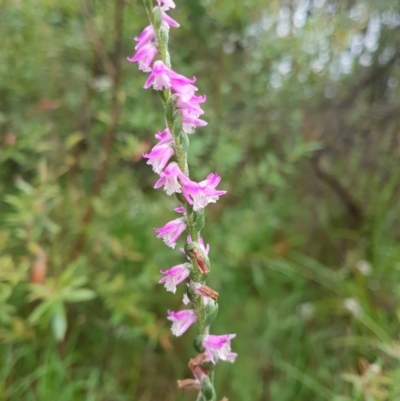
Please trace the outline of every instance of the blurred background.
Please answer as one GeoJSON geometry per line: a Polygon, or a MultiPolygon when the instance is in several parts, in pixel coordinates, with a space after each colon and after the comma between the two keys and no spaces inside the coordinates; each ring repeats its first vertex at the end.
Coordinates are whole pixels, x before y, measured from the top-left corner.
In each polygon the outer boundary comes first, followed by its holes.
{"type": "MultiPolygon", "coordinates": [[[[238,333],[232,348],[240,354],[235,364],[218,364],[216,382],[219,398],[225,395],[232,401],[394,401],[400,399],[400,201],[400,4],[394,0],[229,0],[180,0],[170,14],[182,24],[170,32],[170,49],[175,70],[188,76],[196,75],[200,94],[207,94],[205,119],[210,123],[190,137],[190,162],[193,179],[200,180],[214,170],[223,177],[220,187],[229,191],[216,205],[209,205],[203,237],[211,246],[212,273],[208,284],[220,293],[220,312],[212,331],[216,334],[238,333]]],[[[183,256],[156,239],[153,229],[172,219],[176,200],[152,189],[157,177],[140,156],[154,145],[154,134],[164,128],[163,110],[156,93],[142,89],[146,76],[125,59],[133,54],[134,38],[148,23],[140,0],[1,0],[0,5],[0,399],[4,401],[191,401],[197,395],[178,392],[175,380],[190,377],[187,360],[195,355],[191,344],[197,329],[179,338],[172,338],[165,309],[179,310],[183,288],[174,296],[159,285],[160,271],[183,261],[183,256]]]]}

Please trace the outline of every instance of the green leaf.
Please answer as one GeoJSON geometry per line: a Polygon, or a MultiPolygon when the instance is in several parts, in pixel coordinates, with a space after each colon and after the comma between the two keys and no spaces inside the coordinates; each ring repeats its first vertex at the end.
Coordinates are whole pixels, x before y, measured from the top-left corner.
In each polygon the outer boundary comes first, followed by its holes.
{"type": "Polygon", "coordinates": [[[72,290],[64,295],[63,298],[65,301],[74,302],[81,302],[90,300],[96,297],[96,293],[93,291],[89,289],[75,289],[77,290],[72,290]]]}
{"type": "Polygon", "coordinates": [[[46,300],[39,304],[29,316],[28,321],[33,324],[37,323],[42,317],[43,315],[51,309],[53,301],[51,300],[46,300]]]}
{"type": "Polygon", "coordinates": [[[53,304],[52,313],[52,318],[51,322],[52,326],[53,334],[57,341],[61,341],[64,339],[67,328],[67,323],[65,307],[62,302],[57,302],[53,304]]]}

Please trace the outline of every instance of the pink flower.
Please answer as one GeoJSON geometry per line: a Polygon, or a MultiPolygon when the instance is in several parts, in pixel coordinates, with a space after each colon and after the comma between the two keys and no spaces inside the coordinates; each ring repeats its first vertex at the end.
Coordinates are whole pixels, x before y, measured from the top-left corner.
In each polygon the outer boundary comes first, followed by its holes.
{"type": "MultiPolygon", "coordinates": [[[[205,113],[198,104],[205,102],[207,96],[193,96],[187,97],[191,94],[187,91],[186,95],[180,94],[175,104],[177,108],[181,109],[183,127],[183,131],[189,134],[193,133],[196,126],[203,126],[207,125],[207,122],[198,118],[201,115],[205,113]]],[[[183,89],[187,89],[188,85],[186,85],[183,89]]]]}
{"type": "Polygon", "coordinates": [[[197,316],[194,310],[183,310],[175,312],[168,310],[168,315],[167,319],[173,322],[171,329],[172,333],[176,336],[180,336],[197,320],[197,316]]]}
{"type": "Polygon", "coordinates": [[[192,96],[188,99],[186,99],[184,95],[179,95],[175,103],[176,107],[197,116],[197,117],[205,113],[204,112],[200,107],[199,104],[204,102],[206,101],[206,97],[205,95],[201,96],[192,96]]]}
{"type": "Polygon", "coordinates": [[[182,188],[182,192],[185,198],[189,204],[193,205],[193,210],[198,211],[203,209],[210,203],[214,203],[220,198],[218,197],[227,193],[223,190],[215,190],[221,179],[219,175],[215,173],[212,173],[207,176],[206,180],[197,183],[190,181],[190,183],[184,183],[182,188]]]}
{"type": "Polygon", "coordinates": [[[166,14],[164,10],[165,10],[169,9],[164,6],[162,7],[160,7],[162,18],[162,23],[171,27],[177,28],[180,27],[180,24],[169,16],[169,15],[166,14]]]}
{"type": "MultiPolygon", "coordinates": [[[[194,95],[198,88],[193,85],[191,84],[193,83],[188,83],[181,80],[176,80],[171,82],[171,87],[173,91],[180,95],[180,98],[184,101],[189,101],[194,95]]],[[[197,79],[193,78],[193,82],[197,81],[195,80],[197,79]]]]}
{"type": "Polygon", "coordinates": [[[205,126],[208,124],[206,121],[199,119],[197,115],[192,113],[185,110],[182,110],[182,128],[185,133],[190,134],[194,133],[195,127],[200,126],[205,126]]]}
{"type": "Polygon", "coordinates": [[[139,43],[135,46],[135,50],[138,50],[147,45],[152,43],[154,41],[155,43],[156,39],[156,34],[152,25],[149,25],[143,30],[139,36],[134,38],[135,41],[139,43]]]}
{"type": "MultiPolygon", "coordinates": [[[[198,242],[200,246],[203,250],[206,255],[208,255],[210,250],[210,246],[208,243],[205,247],[205,244],[203,239],[200,235],[199,238],[198,242]]],[[[190,237],[190,242],[191,242],[191,238],[190,237]]],[[[187,236],[189,237],[191,236],[187,236]]]]}
{"type": "Polygon", "coordinates": [[[162,185],[167,195],[171,195],[174,193],[181,193],[181,184],[178,179],[185,183],[189,183],[190,181],[181,171],[176,163],[172,162],[160,174],[159,180],[155,183],[154,188],[160,188],[162,185]]]}
{"type": "Polygon", "coordinates": [[[131,62],[138,62],[138,68],[144,72],[150,72],[151,70],[151,64],[158,51],[157,47],[154,44],[150,43],[140,48],[133,57],[129,58],[126,59],[131,62]]]}
{"type": "Polygon", "coordinates": [[[152,165],[153,171],[159,175],[175,152],[173,148],[172,148],[170,144],[163,144],[161,145],[157,145],[152,149],[150,153],[141,155],[145,158],[148,158],[147,164],[152,165]]]}
{"type": "Polygon", "coordinates": [[[225,361],[234,362],[238,354],[231,352],[231,344],[230,340],[235,338],[236,334],[230,334],[228,335],[223,335],[219,336],[215,335],[207,335],[203,337],[202,344],[205,350],[210,361],[215,364],[214,353],[218,356],[218,358],[225,361]]]}
{"type": "Polygon", "coordinates": [[[187,226],[185,218],[179,218],[169,222],[164,226],[160,228],[155,228],[155,231],[158,233],[157,238],[162,238],[165,244],[173,249],[176,245],[176,242],[179,237],[186,228],[187,226]]]}
{"type": "Polygon", "coordinates": [[[173,138],[168,128],[167,127],[164,131],[160,132],[158,132],[155,136],[156,139],[159,139],[159,141],[157,145],[168,144],[172,144],[173,142],[173,138]]]}
{"type": "MultiPolygon", "coordinates": [[[[192,84],[196,80],[195,78],[191,79],[188,78],[176,73],[166,66],[161,60],[158,60],[154,63],[152,71],[144,85],[145,90],[151,86],[156,90],[160,90],[174,88],[179,88],[186,85],[192,84]]],[[[198,88],[192,87],[196,89],[198,88]]]]}
{"type": "Polygon", "coordinates": [[[152,25],[149,25],[143,30],[139,36],[134,38],[135,41],[138,42],[135,47],[136,52],[133,57],[127,59],[132,62],[138,62],[138,68],[145,72],[151,72],[151,64],[154,58],[158,52],[157,45],[156,34],[152,25]]]}
{"type": "Polygon", "coordinates": [[[164,283],[165,289],[175,294],[176,290],[176,286],[188,277],[190,273],[189,264],[180,264],[182,265],[177,265],[167,270],[160,270],[161,273],[165,275],[158,283],[164,283]]]}

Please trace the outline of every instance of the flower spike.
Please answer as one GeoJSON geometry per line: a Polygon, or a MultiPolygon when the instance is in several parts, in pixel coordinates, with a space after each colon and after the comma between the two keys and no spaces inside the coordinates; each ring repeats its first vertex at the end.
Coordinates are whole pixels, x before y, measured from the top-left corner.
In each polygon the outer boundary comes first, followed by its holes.
{"type": "Polygon", "coordinates": [[[172,322],[171,330],[173,335],[181,336],[197,321],[199,333],[194,342],[195,350],[202,352],[188,362],[194,378],[177,381],[180,389],[193,389],[199,392],[198,400],[213,401],[218,399],[214,388],[211,370],[219,360],[233,362],[238,355],[231,351],[231,341],[236,334],[218,336],[209,334],[210,328],[218,313],[218,293],[205,284],[207,275],[210,271],[209,252],[210,246],[205,244],[200,234],[205,222],[204,209],[208,204],[216,202],[227,191],[217,189],[222,177],[215,173],[209,174],[204,181],[196,182],[190,179],[188,159],[189,134],[193,134],[196,128],[206,126],[207,122],[203,118],[204,111],[201,106],[206,100],[206,95],[197,95],[196,78],[183,76],[172,69],[168,49],[169,29],[179,27],[179,23],[168,15],[167,11],[175,8],[174,0],[156,0],[156,6],[152,8],[145,2],[146,10],[151,22],[135,39],[135,54],[127,60],[138,63],[138,68],[148,74],[143,88],[159,91],[165,110],[166,128],[155,135],[157,142],[149,152],[142,155],[158,176],[154,188],[161,188],[180,203],[173,208],[181,216],[154,230],[167,246],[174,249],[181,234],[186,231],[187,244],[181,250],[189,261],[161,271],[162,277],[159,281],[167,291],[175,294],[180,283],[186,283],[186,292],[183,296],[182,302],[192,308],[175,312],[168,309],[167,319],[172,322]]]}

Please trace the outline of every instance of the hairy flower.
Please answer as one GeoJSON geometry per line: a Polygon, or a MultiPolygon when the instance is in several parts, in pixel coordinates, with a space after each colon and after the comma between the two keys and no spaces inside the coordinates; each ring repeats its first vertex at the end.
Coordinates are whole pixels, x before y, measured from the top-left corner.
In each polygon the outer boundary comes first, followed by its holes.
{"type": "Polygon", "coordinates": [[[195,310],[183,310],[175,312],[168,310],[168,315],[167,319],[173,322],[171,329],[172,333],[176,336],[180,336],[197,320],[197,316],[195,310]]]}
{"type": "Polygon", "coordinates": [[[194,114],[185,110],[182,110],[181,115],[182,113],[182,128],[185,133],[189,134],[193,134],[196,127],[199,126],[205,126],[209,123],[201,119],[200,119],[194,114]]]}
{"type": "Polygon", "coordinates": [[[137,51],[133,57],[129,58],[126,59],[131,62],[138,62],[138,68],[144,72],[150,72],[151,70],[151,64],[158,51],[157,47],[152,43],[149,43],[142,47],[138,50],[137,51]]]}
{"type": "Polygon", "coordinates": [[[214,356],[217,355],[219,359],[230,362],[234,362],[238,354],[231,352],[231,344],[230,340],[234,338],[237,334],[229,334],[227,335],[206,335],[203,337],[202,344],[205,350],[210,361],[215,364],[214,356]]]}
{"type": "Polygon", "coordinates": [[[187,99],[181,93],[177,98],[175,105],[179,109],[187,111],[197,116],[204,114],[204,111],[200,108],[199,104],[204,102],[206,101],[206,97],[205,95],[201,96],[191,96],[191,97],[187,99]]]}
{"type": "Polygon", "coordinates": [[[174,193],[181,193],[181,184],[178,179],[184,183],[189,183],[190,180],[183,174],[176,163],[170,163],[160,174],[159,180],[155,183],[154,188],[159,188],[163,186],[163,188],[168,195],[172,195],[174,193]]]}
{"type": "Polygon", "coordinates": [[[177,240],[184,230],[185,231],[187,226],[185,218],[179,218],[169,222],[164,226],[160,228],[153,229],[158,233],[157,238],[162,238],[165,244],[170,247],[173,248],[176,246],[177,240]]]}
{"type": "Polygon", "coordinates": [[[135,46],[135,50],[138,50],[145,46],[156,42],[156,34],[154,29],[152,25],[151,24],[145,28],[141,33],[139,36],[134,38],[135,41],[139,43],[135,46]]]}
{"type": "MultiPolygon", "coordinates": [[[[154,90],[172,89],[176,91],[176,87],[177,88],[185,87],[186,85],[190,85],[197,80],[194,78],[190,79],[173,71],[164,64],[161,60],[158,60],[154,63],[152,71],[149,76],[144,85],[145,90],[146,89],[152,86],[154,90]]],[[[197,88],[193,87],[193,90],[197,90],[197,88]]]]}
{"type": "Polygon", "coordinates": [[[190,183],[185,183],[182,189],[182,193],[189,204],[193,205],[193,210],[198,211],[203,209],[210,203],[214,203],[220,198],[218,197],[227,193],[223,190],[215,190],[221,179],[219,175],[215,173],[212,173],[207,176],[206,180],[197,183],[190,181],[190,183]]]}
{"type": "Polygon", "coordinates": [[[163,11],[166,10],[165,6],[161,7],[160,7],[162,19],[162,22],[164,26],[169,25],[167,26],[172,27],[176,28],[180,27],[180,24],[165,13],[167,12],[163,11]]]}
{"type": "Polygon", "coordinates": [[[174,153],[173,144],[173,138],[168,128],[166,128],[163,132],[158,132],[155,136],[159,141],[152,149],[150,153],[141,155],[145,158],[148,158],[147,164],[152,165],[153,171],[160,174],[174,153]]]}
{"type": "Polygon", "coordinates": [[[173,138],[168,128],[165,128],[162,132],[158,132],[155,136],[155,138],[159,140],[158,144],[156,145],[171,144],[173,143],[173,138]]]}
{"type": "Polygon", "coordinates": [[[190,275],[190,267],[191,265],[186,263],[186,264],[177,265],[167,270],[160,270],[161,273],[165,275],[158,283],[164,283],[165,290],[175,293],[176,291],[176,286],[184,280],[190,275]]]}

